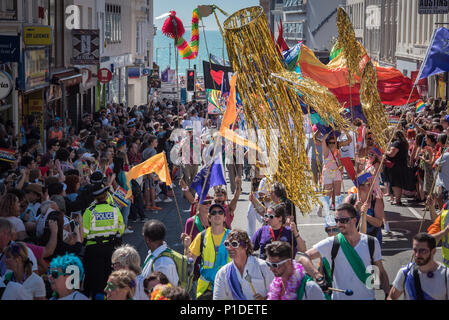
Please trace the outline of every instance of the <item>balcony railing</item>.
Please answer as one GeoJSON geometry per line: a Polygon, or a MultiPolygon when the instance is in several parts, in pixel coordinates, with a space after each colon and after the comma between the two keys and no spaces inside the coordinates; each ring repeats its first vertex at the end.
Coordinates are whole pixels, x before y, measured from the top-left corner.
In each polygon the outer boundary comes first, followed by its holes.
{"type": "Polygon", "coordinates": [[[284,38],[295,39],[300,40],[304,39],[304,37],[303,33],[291,32],[284,32],[284,38]]]}
{"type": "Polygon", "coordinates": [[[304,5],[296,5],[292,6],[284,6],[283,9],[284,12],[295,11],[299,11],[304,12],[306,10],[306,6],[304,5]]]}

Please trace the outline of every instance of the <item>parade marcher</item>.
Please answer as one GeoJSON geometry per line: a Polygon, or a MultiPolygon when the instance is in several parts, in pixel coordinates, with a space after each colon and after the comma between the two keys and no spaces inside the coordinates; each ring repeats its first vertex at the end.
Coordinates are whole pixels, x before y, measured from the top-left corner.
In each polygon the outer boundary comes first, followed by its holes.
{"type": "Polygon", "coordinates": [[[183,238],[184,247],[190,249],[190,256],[195,262],[198,258],[202,259],[201,269],[196,292],[196,296],[198,300],[212,300],[213,296],[213,286],[216,274],[222,267],[231,261],[231,260],[224,244],[226,238],[229,230],[224,227],[225,217],[225,210],[220,204],[212,204],[209,209],[209,219],[210,227],[198,234],[192,242],[191,237],[185,234],[183,238]]]}
{"type": "MultiPolygon", "coordinates": [[[[145,279],[143,283],[144,291],[148,299],[150,299],[150,297],[153,292],[154,287],[155,287],[160,284],[165,285],[166,285],[170,283],[167,277],[162,272],[158,271],[154,271],[146,278],[145,279]]],[[[136,292],[135,301],[136,299],[137,294],[136,292]]]]}
{"type": "Polygon", "coordinates": [[[108,193],[109,188],[101,184],[95,184],[92,190],[95,197],[96,204],[90,207],[85,211],[83,216],[84,238],[86,242],[85,262],[86,280],[86,293],[92,297],[96,297],[97,294],[102,294],[107,278],[111,271],[111,258],[115,247],[121,244],[121,237],[124,232],[124,227],[123,218],[118,207],[107,203],[108,193]]]}
{"type": "Polygon", "coordinates": [[[271,282],[268,294],[268,300],[324,300],[324,296],[320,287],[306,274],[303,266],[292,258],[292,248],[289,243],[281,241],[275,241],[266,246],[266,251],[267,257],[266,264],[269,266],[275,277],[273,281],[271,282]]]}
{"type": "Polygon", "coordinates": [[[172,285],[178,285],[179,277],[176,264],[174,260],[170,255],[171,250],[165,241],[166,232],[166,228],[164,224],[157,220],[150,220],[144,224],[142,232],[147,246],[149,250],[144,262],[142,274],[143,278],[147,277],[154,271],[159,271],[165,274],[172,285]]]}
{"type": "Polygon", "coordinates": [[[306,250],[305,242],[300,236],[296,228],[296,224],[292,221],[289,226],[286,226],[286,219],[285,204],[279,203],[281,204],[276,204],[268,208],[265,218],[267,225],[262,226],[259,230],[257,230],[252,239],[252,242],[254,250],[260,250],[260,258],[264,260],[266,259],[266,253],[265,246],[274,241],[285,241],[289,243],[293,242],[294,254],[298,251],[305,252],[306,250]]]}
{"type": "Polygon", "coordinates": [[[349,204],[342,204],[337,209],[335,220],[340,231],[337,236],[326,238],[318,243],[304,255],[298,256],[298,261],[305,267],[308,274],[314,277],[319,285],[322,286],[324,281],[323,275],[315,268],[310,260],[314,260],[320,258],[325,258],[330,262],[333,287],[343,290],[347,289],[352,290],[354,294],[352,296],[348,296],[340,292],[335,292],[331,295],[333,300],[374,300],[375,296],[372,285],[367,285],[368,279],[371,275],[366,267],[373,265],[378,267],[381,287],[385,293],[386,298],[389,291],[389,283],[388,276],[383,266],[380,245],[376,238],[359,233],[356,225],[357,213],[354,207],[349,204]]]}
{"type": "Polygon", "coordinates": [[[55,257],[50,264],[50,268],[49,272],[51,287],[54,292],[51,300],[90,300],[84,295],[77,290],[81,288],[81,282],[84,275],[84,268],[80,259],[72,254],[65,254],[67,255],[55,257]],[[75,283],[71,282],[69,278],[78,273],[79,279],[73,279],[75,283]],[[71,287],[67,285],[69,283],[73,284],[71,287]]]}
{"type": "Polygon", "coordinates": [[[136,275],[132,270],[121,269],[113,272],[109,277],[106,284],[104,291],[106,294],[106,300],[132,300],[135,294],[136,288],[136,275]]]}
{"type": "Polygon", "coordinates": [[[232,261],[218,271],[215,279],[213,295],[213,300],[265,300],[267,296],[268,290],[274,276],[265,262],[262,260],[252,256],[252,244],[246,232],[241,230],[235,229],[228,234],[224,244],[232,261]]]}
{"type": "Polygon", "coordinates": [[[448,217],[449,207],[449,202],[446,202],[442,209],[440,214],[435,220],[433,224],[428,228],[428,231],[436,240],[437,245],[442,240],[442,248],[443,264],[447,267],[449,267],[449,236],[448,238],[449,230],[449,221],[448,217]]]}
{"type": "Polygon", "coordinates": [[[144,287],[144,282],[145,278],[141,275],[142,271],[140,264],[140,256],[136,249],[132,245],[126,244],[117,248],[114,252],[111,259],[112,263],[112,268],[114,272],[121,269],[131,270],[137,275],[136,280],[136,292],[134,296],[134,300],[149,300],[148,295],[145,294],[144,287]]]}
{"type": "Polygon", "coordinates": [[[449,276],[448,267],[434,260],[436,249],[436,242],[434,237],[426,233],[418,233],[413,239],[414,262],[410,263],[405,267],[401,268],[398,272],[390,292],[388,299],[396,300],[404,293],[404,300],[449,300],[449,276]]]}

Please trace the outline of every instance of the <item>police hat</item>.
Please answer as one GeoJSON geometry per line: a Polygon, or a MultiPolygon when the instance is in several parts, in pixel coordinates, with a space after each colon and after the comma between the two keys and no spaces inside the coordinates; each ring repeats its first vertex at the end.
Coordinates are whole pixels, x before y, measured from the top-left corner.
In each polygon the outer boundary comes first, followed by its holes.
{"type": "Polygon", "coordinates": [[[102,173],[98,171],[97,171],[93,173],[92,173],[90,177],[90,183],[95,185],[96,184],[100,184],[104,183],[104,177],[102,173]]]}
{"type": "Polygon", "coordinates": [[[95,196],[96,197],[101,195],[108,191],[109,187],[104,186],[104,184],[100,183],[102,184],[94,184],[92,191],[93,196],[95,196]]]}

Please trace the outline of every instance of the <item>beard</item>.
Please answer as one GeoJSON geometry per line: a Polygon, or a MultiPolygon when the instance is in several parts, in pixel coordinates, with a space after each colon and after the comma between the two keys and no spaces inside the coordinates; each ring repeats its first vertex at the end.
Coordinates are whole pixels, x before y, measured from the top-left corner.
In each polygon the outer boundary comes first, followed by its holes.
{"type": "Polygon", "coordinates": [[[430,255],[429,257],[425,259],[423,258],[415,258],[415,261],[418,266],[423,266],[427,264],[428,264],[431,259],[430,255]]]}

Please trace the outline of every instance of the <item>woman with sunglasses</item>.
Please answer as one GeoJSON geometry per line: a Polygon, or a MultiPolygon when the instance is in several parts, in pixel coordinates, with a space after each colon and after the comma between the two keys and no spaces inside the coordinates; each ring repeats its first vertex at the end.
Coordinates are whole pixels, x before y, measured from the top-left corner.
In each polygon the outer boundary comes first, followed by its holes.
{"type": "Polygon", "coordinates": [[[14,242],[4,249],[6,268],[12,271],[5,274],[3,280],[6,285],[9,282],[15,282],[21,284],[27,290],[28,290],[34,300],[46,300],[46,291],[44,282],[42,278],[32,271],[33,266],[33,262],[29,259],[27,246],[21,242],[14,242]]]}
{"type": "Polygon", "coordinates": [[[262,260],[252,256],[252,244],[246,231],[236,229],[231,231],[228,235],[224,243],[227,250],[232,261],[219,270],[215,279],[213,298],[215,300],[266,300],[270,283],[275,278],[266,263],[262,260]]]}
{"type": "MultiPolygon", "coordinates": [[[[331,136],[329,132],[322,138],[323,162],[322,181],[326,195],[326,202],[328,201],[330,204],[330,197],[335,198],[340,196],[341,192],[342,179],[342,174],[341,153],[339,149],[342,146],[348,146],[352,142],[352,138],[348,135],[348,140],[338,143],[335,134],[331,136]]],[[[331,202],[334,203],[334,200],[331,202]]]]}
{"type": "Polygon", "coordinates": [[[163,273],[159,271],[154,271],[145,279],[143,283],[144,291],[145,295],[150,299],[153,292],[156,286],[161,285],[169,285],[170,283],[166,275],[163,273]]]}
{"type": "Polygon", "coordinates": [[[251,240],[255,251],[260,249],[260,258],[264,260],[266,259],[265,246],[274,241],[285,241],[293,244],[294,254],[298,251],[303,252],[307,250],[304,240],[300,236],[296,228],[294,221],[291,221],[290,226],[286,226],[286,217],[285,204],[282,203],[276,204],[268,208],[265,218],[267,225],[262,226],[254,235],[251,240]]]}
{"type": "Polygon", "coordinates": [[[51,300],[90,300],[84,295],[75,289],[81,288],[81,282],[84,276],[84,269],[81,260],[73,254],[65,254],[67,255],[55,257],[50,264],[49,278],[52,290],[54,291],[51,300]],[[67,286],[68,282],[73,284],[73,286],[67,286]]]}
{"type": "Polygon", "coordinates": [[[133,300],[136,290],[136,275],[133,271],[129,270],[122,269],[114,272],[109,276],[106,286],[104,290],[106,294],[106,300],[133,300]]]}

